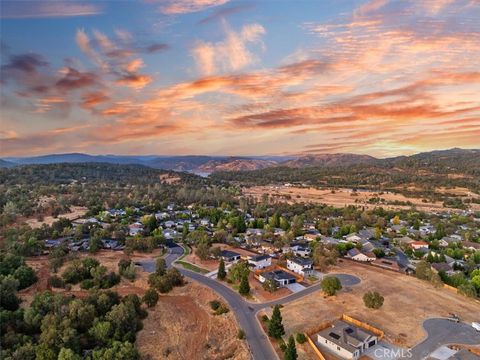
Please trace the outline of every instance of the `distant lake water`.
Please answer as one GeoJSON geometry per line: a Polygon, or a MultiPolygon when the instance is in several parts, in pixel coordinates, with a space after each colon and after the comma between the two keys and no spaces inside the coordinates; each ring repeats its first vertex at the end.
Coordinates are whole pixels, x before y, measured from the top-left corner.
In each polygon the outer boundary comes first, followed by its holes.
{"type": "Polygon", "coordinates": [[[206,178],[212,173],[208,172],[205,172],[192,170],[187,172],[206,178]]]}

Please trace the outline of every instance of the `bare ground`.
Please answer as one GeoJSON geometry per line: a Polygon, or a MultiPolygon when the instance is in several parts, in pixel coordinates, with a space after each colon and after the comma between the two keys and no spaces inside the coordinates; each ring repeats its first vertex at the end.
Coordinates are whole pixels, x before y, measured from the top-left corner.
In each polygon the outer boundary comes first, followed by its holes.
{"type": "Polygon", "coordinates": [[[212,290],[195,283],[190,283],[180,288],[177,288],[167,296],[162,296],[155,308],[149,311],[149,316],[144,321],[144,329],[137,336],[137,346],[142,356],[148,359],[220,359],[245,360],[250,358],[248,350],[245,342],[236,338],[238,329],[234,316],[232,312],[217,316],[213,315],[208,302],[219,298],[212,290]]]}
{"type": "Polygon", "coordinates": [[[281,310],[287,334],[305,331],[318,325],[325,320],[332,320],[339,317],[344,313],[358,319],[369,323],[385,331],[387,341],[400,346],[412,346],[421,341],[425,335],[422,325],[424,320],[430,317],[444,317],[451,313],[456,313],[463,320],[469,322],[474,321],[476,316],[480,311],[480,302],[464,297],[444,288],[436,289],[427,282],[403,274],[382,270],[365,265],[343,262],[333,269],[334,272],[350,273],[361,278],[362,282],[348,290],[343,290],[333,297],[326,297],[320,292],[316,292],[303,298],[288,304],[281,310]],[[378,310],[369,309],[364,306],[362,298],[364,293],[370,290],[379,291],[385,298],[384,306],[378,310]]]}

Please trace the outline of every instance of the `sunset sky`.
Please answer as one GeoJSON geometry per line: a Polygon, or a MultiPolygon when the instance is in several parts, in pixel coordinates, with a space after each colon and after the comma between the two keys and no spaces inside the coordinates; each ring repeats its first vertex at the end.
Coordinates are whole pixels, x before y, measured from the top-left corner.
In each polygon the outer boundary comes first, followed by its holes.
{"type": "Polygon", "coordinates": [[[480,148],[480,0],[308,0],[229,1],[225,0],[147,0],[143,1],[1,1],[1,72],[0,153],[1,157],[73,152],[96,154],[148,154],[271,155],[350,152],[382,157],[455,147],[480,148]]]}

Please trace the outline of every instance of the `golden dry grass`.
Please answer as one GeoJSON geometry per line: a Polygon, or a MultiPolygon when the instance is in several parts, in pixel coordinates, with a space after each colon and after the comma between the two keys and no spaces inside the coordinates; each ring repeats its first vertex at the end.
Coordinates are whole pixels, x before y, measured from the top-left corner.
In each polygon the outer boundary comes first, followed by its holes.
{"type": "Polygon", "coordinates": [[[348,290],[343,290],[335,296],[326,298],[320,291],[288,304],[282,309],[282,313],[286,327],[287,334],[304,331],[314,327],[326,320],[331,320],[339,317],[344,313],[358,319],[369,323],[385,331],[387,341],[402,346],[412,346],[419,342],[425,336],[422,325],[423,321],[429,317],[444,317],[451,313],[457,313],[463,321],[473,322],[480,311],[480,302],[464,297],[444,288],[437,289],[428,283],[406,275],[350,262],[342,262],[332,271],[352,274],[361,278],[362,282],[348,290]],[[362,298],[364,293],[370,290],[378,291],[384,296],[385,300],[383,307],[377,311],[365,307],[362,298]]]}

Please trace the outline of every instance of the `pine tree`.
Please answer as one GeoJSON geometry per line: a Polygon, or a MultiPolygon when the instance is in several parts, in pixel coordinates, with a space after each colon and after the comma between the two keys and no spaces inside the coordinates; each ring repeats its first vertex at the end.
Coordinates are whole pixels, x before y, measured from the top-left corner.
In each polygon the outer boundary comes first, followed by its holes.
{"type": "Polygon", "coordinates": [[[284,356],[285,356],[284,359],[287,360],[296,360],[298,356],[297,353],[295,345],[295,341],[293,336],[292,334],[289,338],[288,343],[284,356]]]}
{"type": "Polygon", "coordinates": [[[285,333],[284,327],[282,323],[282,318],[279,305],[278,304],[274,306],[272,316],[269,322],[268,329],[268,335],[273,338],[278,339],[282,337],[285,333]]]}
{"type": "Polygon", "coordinates": [[[248,274],[246,274],[242,276],[241,281],[239,287],[239,293],[242,295],[246,295],[250,293],[250,286],[248,280],[248,274]]]}
{"type": "Polygon", "coordinates": [[[224,280],[226,277],[225,264],[223,259],[220,259],[219,267],[218,269],[217,278],[220,280],[224,280]]]}

